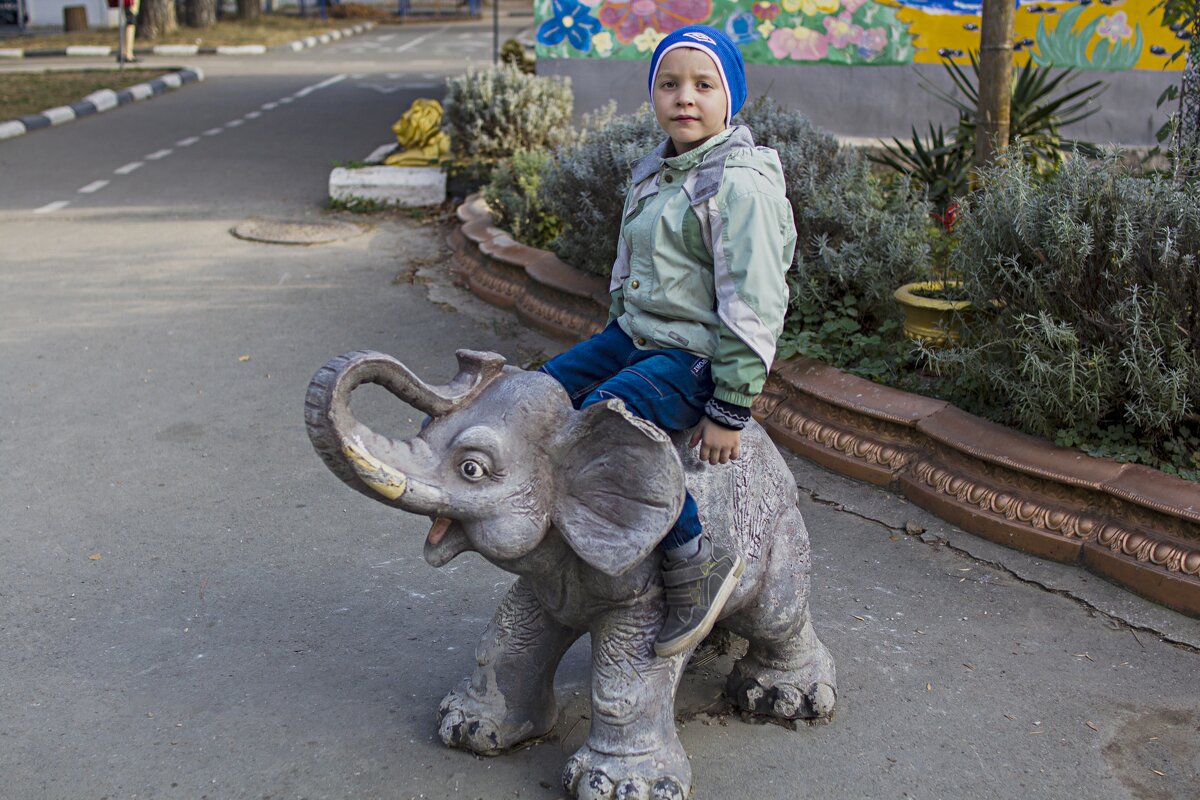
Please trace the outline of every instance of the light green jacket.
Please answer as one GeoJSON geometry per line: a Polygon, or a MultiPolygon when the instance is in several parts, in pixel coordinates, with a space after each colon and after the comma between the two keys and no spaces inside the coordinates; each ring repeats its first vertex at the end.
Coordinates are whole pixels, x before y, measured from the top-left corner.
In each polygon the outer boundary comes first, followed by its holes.
{"type": "Polygon", "coordinates": [[[722,132],[693,151],[669,158],[669,139],[634,165],[610,287],[613,300],[610,315],[639,348],[678,348],[710,359],[717,400],[748,407],[761,391],[774,356],[787,307],[788,291],[784,276],[791,264],[797,238],[777,152],[755,146],[748,127],[738,126],[722,132]]]}

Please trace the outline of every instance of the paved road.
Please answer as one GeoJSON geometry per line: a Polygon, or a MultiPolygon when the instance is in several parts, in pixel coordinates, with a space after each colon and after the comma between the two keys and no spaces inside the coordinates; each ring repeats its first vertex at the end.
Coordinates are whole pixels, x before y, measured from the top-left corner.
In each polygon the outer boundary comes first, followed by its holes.
{"type": "MultiPolygon", "coordinates": [[[[150,102],[0,144],[0,509],[0,796],[3,800],[157,798],[557,798],[560,767],[586,734],[587,646],[577,644],[558,675],[562,720],[549,739],[502,758],[483,760],[441,747],[432,721],[439,698],[471,668],[475,641],[510,579],[470,555],[436,571],[419,554],[428,521],[396,514],[342,487],[313,455],[300,419],[304,389],[313,371],[332,355],[362,347],[391,352],[433,381],[449,378],[458,346],[493,349],[522,364],[558,348],[450,285],[440,229],[404,214],[366,217],[363,234],[327,245],[289,248],[234,239],[228,229],[249,216],[291,220],[355,219],[321,210],[329,163],[366,154],[427,77],[458,69],[471,41],[487,40],[486,25],[469,28],[386,30],[308,53],[206,63],[209,81],[150,102]]],[[[680,693],[681,736],[693,759],[698,797],[965,798],[1193,798],[1200,775],[1200,712],[1197,708],[1200,624],[1147,604],[1088,574],[1007,551],[949,527],[896,497],[791,460],[814,543],[814,613],[818,630],[837,658],[841,696],[833,724],[796,730],[744,723],[717,702],[725,661],[691,672],[680,693]],[[927,529],[924,539],[904,533],[909,521],[927,529]]],[[[370,391],[355,408],[373,427],[403,436],[416,430],[415,417],[370,391]]]]}

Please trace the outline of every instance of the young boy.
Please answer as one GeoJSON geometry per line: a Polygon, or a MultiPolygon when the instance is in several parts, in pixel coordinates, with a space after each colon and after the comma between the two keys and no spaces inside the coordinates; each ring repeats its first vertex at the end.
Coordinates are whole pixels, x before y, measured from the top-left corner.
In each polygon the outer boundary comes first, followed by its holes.
{"type": "MultiPolygon", "coordinates": [[[[631,412],[671,432],[695,428],[689,445],[699,445],[699,458],[715,466],[739,458],[740,430],[751,419],[750,406],[765,382],[786,311],[787,291],[784,275],[791,263],[796,236],[778,157],[773,149],[756,148],[748,128],[729,124],[746,99],[744,64],[737,48],[726,35],[708,26],[688,26],[671,33],[657,46],[650,65],[649,86],[655,117],[668,139],[634,164],[610,287],[612,302],[607,329],[546,363],[541,369],[563,384],[576,408],[619,397],[631,412]]],[[[703,532],[696,504],[689,492],[677,522],[661,544],[668,616],[654,648],[664,658],[687,650],[707,636],[745,568],[741,557],[713,544],[703,532]]]]}

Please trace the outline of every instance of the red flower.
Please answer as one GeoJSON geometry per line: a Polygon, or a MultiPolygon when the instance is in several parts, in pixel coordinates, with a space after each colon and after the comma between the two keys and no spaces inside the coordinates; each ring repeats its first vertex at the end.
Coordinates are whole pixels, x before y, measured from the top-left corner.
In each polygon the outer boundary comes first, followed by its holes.
{"type": "Polygon", "coordinates": [[[957,219],[960,208],[958,202],[952,202],[945,207],[944,213],[931,212],[931,216],[947,230],[952,228],[957,219]]]}
{"type": "Polygon", "coordinates": [[[756,19],[772,21],[778,17],[781,12],[780,7],[774,3],[764,0],[760,0],[752,5],[751,10],[756,19]]]}
{"type": "Polygon", "coordinates": [[[661,34],[666,34],[687,25],[705,22],[710,17],[712,10],[712,0],[605,0],[600,9],[598,16],[603,25],[613,30],[616,37],[622,44],[628,44],[645,29],[651,28],[661,34]]]}

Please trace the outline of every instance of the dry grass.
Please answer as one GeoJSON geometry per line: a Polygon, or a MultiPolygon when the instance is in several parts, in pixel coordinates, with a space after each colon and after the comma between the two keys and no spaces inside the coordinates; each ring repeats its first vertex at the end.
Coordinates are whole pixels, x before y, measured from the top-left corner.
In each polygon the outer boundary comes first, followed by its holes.
{"type": "Polygon", "coordinates": [[[128,69],[121,71],[111,70],[50,71],[33,73],[8,72],[0,82],[0,121],[40,112],[44,110],[78,101],[90,93],[103,89],[118,90],[165,75],[168,71],[128,69]]]}
{"type": "MultiPolygon", "coordinates": [[[[263,15],[257,21],[223,20],[208,29],[189,28],[181,25],[175,33],[151,40],[138,36],[135,46],[162,44],[194,44],[205,47],[258,44],[270,46],[285,44],[300,38],[316,35],[345,27],[345,23],[337,20],[320,20],[314,16],[306,18],[282,15],[263,15]]],[[[118,29],[101,29],[50,35],[28,35],[4,39],[3,46],[9,48],[36,49],[60,49],[75,45],[93,45],[117,47],[118,29]]]]}

